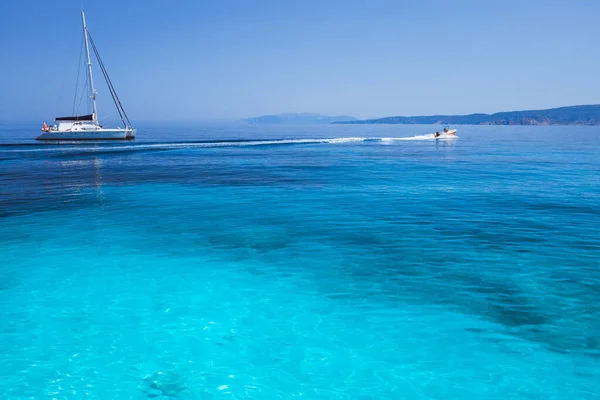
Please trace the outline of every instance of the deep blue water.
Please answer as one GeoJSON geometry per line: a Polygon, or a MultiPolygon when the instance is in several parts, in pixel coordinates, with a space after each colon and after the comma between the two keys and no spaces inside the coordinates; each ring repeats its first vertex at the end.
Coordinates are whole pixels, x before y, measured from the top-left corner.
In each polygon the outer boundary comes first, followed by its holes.
{"type": "Polygon", "coordinates": [[[24,124],[0,124],[0,398],[185,399],[529,399],[599,399],[600,391],[600,128],[583,127],[459,127],[457,140],[436,141],[418,136],[440,127],[408,126],[270,126],[168,124],[140,127],[134,143],[53,145],[34,142],[40,126],[24,124]],[[397,136],[408,140],[379,140],[397,136]]]}

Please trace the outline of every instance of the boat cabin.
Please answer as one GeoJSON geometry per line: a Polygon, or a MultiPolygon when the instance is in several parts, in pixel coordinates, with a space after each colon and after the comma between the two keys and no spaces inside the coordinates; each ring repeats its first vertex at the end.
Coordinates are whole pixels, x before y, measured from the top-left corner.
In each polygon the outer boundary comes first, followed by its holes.
{"type": "Polygon", "coordinates": [[[96,130],[98,127],[93,114],[81,116],[65,117],[59,117],[54,120],[59,124],[56,128],[57,131],[67,131],[92,130],[96,130]]]}

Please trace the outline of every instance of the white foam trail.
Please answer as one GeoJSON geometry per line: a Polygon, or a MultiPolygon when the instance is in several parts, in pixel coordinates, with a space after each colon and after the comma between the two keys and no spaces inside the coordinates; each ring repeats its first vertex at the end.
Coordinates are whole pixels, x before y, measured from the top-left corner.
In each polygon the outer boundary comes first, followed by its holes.
{"type": "MultiPolygon", "coordinates": [[[[434,140],[434,135],[432,134],[409,137],[352,137],[330,138],[304,139],[276,139],[272,140],[240,141],[224,141],[204,142],[162,143],[142,144],[97,146],[97,144],[88,146],[63,146],[59,144],[49,147],[30,149],[17,149],[9,151],[11,152],[76,152],[80,151],[93,152],[135,151],[157,149],[163,149],[168,150],[173,149],[201,148],[224,147],[241,147],[271,145],[310,144],[320,144],[318,143],[333,144],[354,143],[368,141],[378,141],[386,143],[396,141],[427,140],[434,140]]],[[[442,135],[437,139],[452,139],[457,136],[446,136],[442,135]]]]}
{"type": "Polygon", "coordinates": [[[294,139],[272,140],[244,141],[209,142],[195,143],[165,143],[142,145],[111,147],[106,149],[112,150],[127,149],[137,150],[154,149],[204,148],[219,147],[241,147],[254,146],[275,145],[298,144],[311,144],[328,143],[333,144],[357,142],[361,142],[366,140],[368,138],[356,137],[354,138],[335,138],[313,139],[294,139]]]}
{"type": "MultiPolygon", "coordinates": [[[[381,141],[387,142],[396,141],[412,141],[427,140],[431,140],[435,139],[435,138],[434,134],[427,134],[423,135],[419,135],[411,137],[397,137],[381,138],[381,141]]],[[[439,140],[442,139],[451,139],[458,138],[458,136],[454,135],[445,135],[441,134],[437,139],[439,140]]]]}

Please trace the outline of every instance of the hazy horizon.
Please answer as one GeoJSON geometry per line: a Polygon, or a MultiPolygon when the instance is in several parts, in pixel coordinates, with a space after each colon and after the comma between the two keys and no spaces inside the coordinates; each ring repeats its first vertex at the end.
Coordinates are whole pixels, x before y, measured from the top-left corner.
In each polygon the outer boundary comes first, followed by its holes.
{"type": "MultiPolygon", "coordinates": [[[[376,119],[390,117],[417,117],[440,116],[465,116],[479,114],[486,114],[490,115],[498,113],[528,111],[543,111],[547,109],[529,110],[503,110],[495,112],[487,113],[472,112],[464,114],[446,114],[410,115],[386,115],[370,118],[361,118],[351,115],[329,115],[315,112],[305,111],[295,112],[289,111],[287,112],[275,113],[235,118],[219,117],[186,118],[170,119],[161,117],[155,118],[138,118],[137,122],[150,122],[173,123],[179,122],[186,123],[200,122],[203,123],[242,123],[246,120],[256,118],[268,116],[293,115],[310,115],[328,117],[353,117],[359,120],[376,119]]],[[[30,117],[26,119],[0,119],[0,123],[38,123],[40,118],[30,117]]],[[[573,105],[569,105],[553,107],[551,108],[558,108],[584,106],[600,106],[600,104],[577,104],[573,105]]],[[[45,116],[40,119],[45,119],[49,121],[45,116]]]]}
{"type": "MultiPolygon", "coordinates": [[[[600,10],[600,3],[580,1],[569,3],[534,0],[524,4],[514,0],[499,2],[458,1],[451,5],[441,1],[406,2],[388,1],[361,2],[357,1],[259,1],[254,3],[202,1],[182,1],[175,4],[134,1],[123,4],[115,0],[100,3],[70,0],[55,4],[37,0],[27,3],[3,3],[0,7],[0,33],[7,39],[0,43],[4,61],[0,66],[0,121],[47,120],[72,113],[81,42],[80,8],[85,8],[88,26],[122,102],[131,120],[194,120],[233,121],[257,116],[307,112],[332,116],[347,115],[360,119],[394,116],[489,114],[505,111],[530,110],[599,103],[600,84],[596,69],[600,57],[593,51],[600,29],[594,18],[600,10]]],[[[92,59],[100,119],[113,112],[113,106],[96,61],[92,59]]]]}

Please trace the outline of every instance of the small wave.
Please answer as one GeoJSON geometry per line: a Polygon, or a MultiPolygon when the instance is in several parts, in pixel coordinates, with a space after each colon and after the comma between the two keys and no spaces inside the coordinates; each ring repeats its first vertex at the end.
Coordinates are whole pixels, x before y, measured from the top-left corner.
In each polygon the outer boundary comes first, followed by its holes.
{"type": "Polygon", "coordinates": [[[106,144],[101,142],[88,145],[69,145],[61,146],[60,143],[53,143],[52,148],[45,144],[37,145],[41,147],[17,149],[11,146],[10,152],[79,152],[84,151],[88,152],[123,151],[139,151],[143,150],[162,149],[167,150],[174,149],[197,148],[224,147],[236,147],[255,146],[278,145],[305,144],[316,144],[323,143],[336,144],[358,142],[369,140],[369,138],[359,137],[352,137],[350,138],[328,138],[306,139],[284,139],[262,140],[235,140],[167,143],[146,143],[123,145],[106,144]]]}

